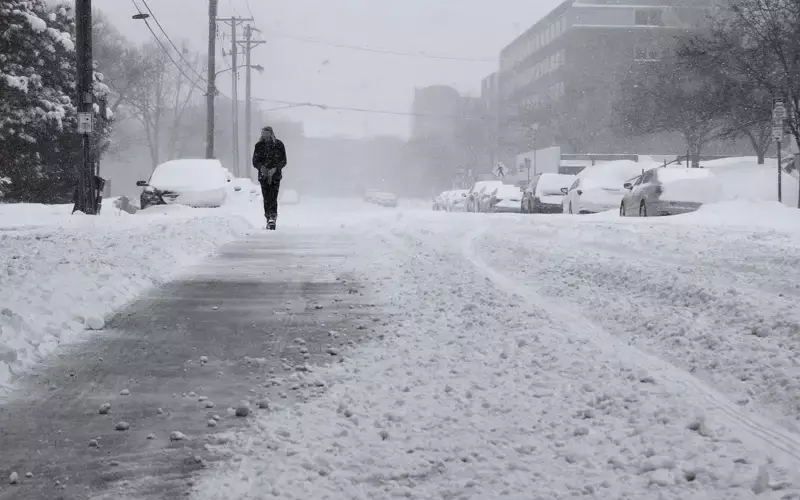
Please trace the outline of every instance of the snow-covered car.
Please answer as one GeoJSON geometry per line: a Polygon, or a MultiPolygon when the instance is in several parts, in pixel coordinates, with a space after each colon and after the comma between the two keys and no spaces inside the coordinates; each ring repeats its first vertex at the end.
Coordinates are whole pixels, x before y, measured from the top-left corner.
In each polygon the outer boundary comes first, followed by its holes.
{"type": "MultiPolygon", "coordinates": [[[[623,185],[628,181],[642,174],[643,165],[633,161],[621,160],[588,167],[578,174],[570,187],[562,189],[564,196],[562,202],[562,212],[570,214],[581,214],[598,213],[618,209],[623,197],[627,192],[623,185]]],[[[644,167],[648,169],[652,167],[652,163],[647,163],[644,167]]]]}
{"type": "Polygon", "coordinates": [[[299,203],[299,194],[296,190],[290,189],[286,189],[280,192],[279,203],[283,205],[294,205],[299,203]]]}
{"type": "Polygon", "coordinates": [[[466,212],[477,212],[486,211],[485,207],[488,205],[488,194],[499,186],[503,184],[502,181],[477,181],[468,192],[466,199],[466,212]]]}
{"type": "Polygon", "coordinates": [[[645,217],[650,216],[673,215],[696,211],[705,203],[718,201],[720,197],[721,187],[713,173],[708,170],[699,168],[671,167],[659,167],[647,171],[630,182],[623,184],[628,191],[623,198],[620,207],[620,215],[645,217]]]}
{"type": "Polygon", "coordinates": [[[381,193],[379,192],[381,191],[373,189],[369,189],[365,191],[364,197],[364,201],[371,203],[374,203],[376,199],[376,196],[381,193]]]}
{"type": "Polygon", "coordinates": [[[572,185],[575,180],[575,176],[571,175],[550,173],[543,173],[535,176],[523,192],[522,213],[563,213],[562,202],[565,195],[562,190],[572,185]]]}
{"type": "Polygon", "coordinates": [[[446,191],[441,193],[434,198],[432,202],[432,211],[442,211],[446,210],[447,198],[449,197],[450,191],[446,191]]]}
{"type": "Polygon", "coordinates": [[[375,192],[372,199],[374,204],[386,207],[398,207],[398,200],[397,196],[392,193],[384,192],[375,192]]]}
{"type": "Polygon", "coordinates": [[[466,207],[466,202],[468,190],[453,190],[447,200],[445,209],[449,212],[461,212],[465,211],[466,207]]]}
{"type": "Polygon", "coordinates": [[[138,181],[137,186],[144,188],[140,200],[140,205],[142,209],[155,205],[176,204],[185,205],[193,207],[220,207],[225,203],[227,196],[228,177],[226,171],[218,160],[210,159],[180,159],[168,161],[157,166],[151,175],[149,181],[138,181]]]}
{"type": "Polygon", "coordinates": [[[522,189],[515,185],[503,184],[492,191],[490,195],[488,212],[497,213],[521,213],[522,189]]]}

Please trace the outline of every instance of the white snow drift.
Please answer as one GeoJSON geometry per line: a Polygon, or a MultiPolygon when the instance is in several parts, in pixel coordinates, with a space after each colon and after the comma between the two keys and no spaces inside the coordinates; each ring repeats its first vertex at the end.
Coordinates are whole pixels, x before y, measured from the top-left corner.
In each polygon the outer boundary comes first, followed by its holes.
{"type": "Polygon", "coordinates": [[[107,206],[100,217],[69,216],[70,206],[16,205],[0,205],[0,387],[9,383],[13,374],[37,361],[61,344],[82,338],[84,330],[103,328],[106,316],[148,288],[174,277],[176,273],[213,252],[221,244],[232,240],[253,226],[245,220],[229,212],[185,209],[180,207],[160,211],[156,209],[131,216],[107,206]]]}

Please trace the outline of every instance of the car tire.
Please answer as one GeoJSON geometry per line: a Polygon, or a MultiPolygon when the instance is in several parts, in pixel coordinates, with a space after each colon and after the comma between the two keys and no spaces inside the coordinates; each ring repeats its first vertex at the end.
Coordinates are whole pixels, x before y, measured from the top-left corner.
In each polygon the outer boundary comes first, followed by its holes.
{"type": "Polygon", "coordinates": [[[625,207],[624,203],[621,203],[620,207],[620,211],[619,213],[620,217],[625,217],[626,215],[625,211],[625,207]]]}
{"type": "Polygon", "coordinates": [[[646,202],[642,201],[639,208],[639,217],[648,217],[646,204],[644,203],[646,202]]]}

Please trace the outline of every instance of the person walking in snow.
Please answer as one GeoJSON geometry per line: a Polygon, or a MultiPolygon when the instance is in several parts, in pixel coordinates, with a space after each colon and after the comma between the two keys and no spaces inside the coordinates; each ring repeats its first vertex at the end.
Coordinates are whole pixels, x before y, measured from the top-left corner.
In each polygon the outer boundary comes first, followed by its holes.
{"type": "Polygon", "coordinates": [[[255,145],[252,163],[259,173],[258,178],[261,185],[264,204],[265,216],[267,220],[267,229],[275,229],[278,210],[278,199],[282,170],[288,164],[284,143],[277,139],[271,126],[265,126],[262,131],[260,140],[255,145]]]}

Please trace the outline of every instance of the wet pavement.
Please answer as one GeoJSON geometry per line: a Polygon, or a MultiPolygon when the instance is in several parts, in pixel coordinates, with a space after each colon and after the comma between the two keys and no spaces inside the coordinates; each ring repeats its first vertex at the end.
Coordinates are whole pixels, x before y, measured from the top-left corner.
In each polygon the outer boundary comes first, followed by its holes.
{"type": "MultiPolygon", "coordinates": [[[[382,308],[370,303],[369,285],[356,279],[361,257],[352,237],[332,232],[299,230],[258,234],[223,248],[220,255],[191,270],[184,279],[169,283],[129,305],[90,340],[62,351],[23,381],[11,400],[0,406],[0,500],[33,500],[121,498],[177,498],[187,494],[194,473],[221,458],[206,443],[216,443],[225,432],[247,425],[249,418],[238,418],[229,412],[243,400],[256,401],[268,396],[273,407],[290,404],[297,393],[278,381],[306,365],[335,362],[347,348],[367,336],[382,308]],[[180,430],[188,439],[170,442],[170,432],[180,430]],[[109,414],[98,413],[104,402],[112,404],[109,414]],[[207,426],[214,415],[221,417],[216,428],[207,426]],[[123,432],[114,429],[122,421],[131,427],[123,432]],[[11,486],[9,476],[16,471],[19,483],[11,486]]],[[[275,411],[253,407],[252,412],[275,411]]]]}

